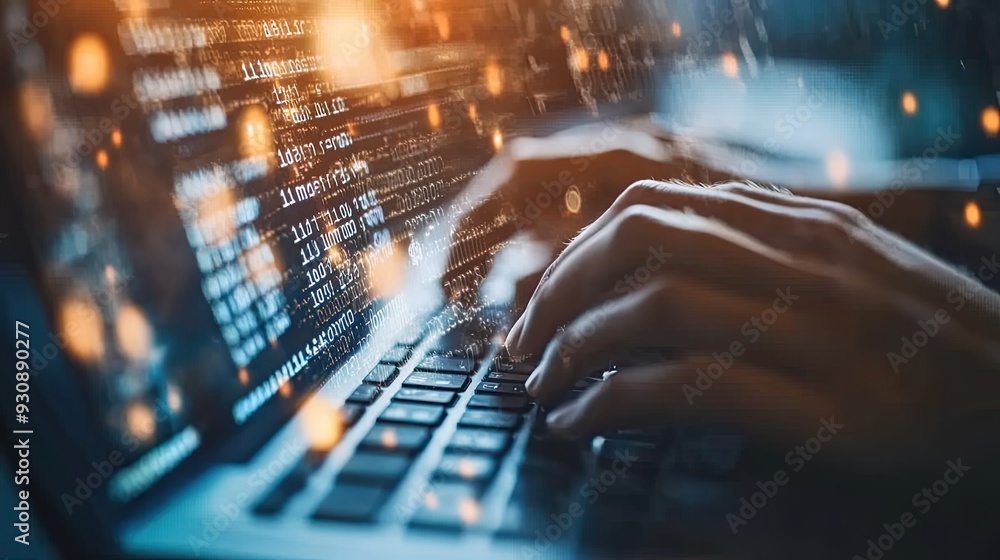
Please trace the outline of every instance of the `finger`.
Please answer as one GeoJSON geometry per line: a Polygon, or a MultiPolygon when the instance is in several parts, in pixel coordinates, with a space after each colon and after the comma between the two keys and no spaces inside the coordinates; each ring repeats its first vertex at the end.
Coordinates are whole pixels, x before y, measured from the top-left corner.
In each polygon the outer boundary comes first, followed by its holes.
{"type": "MultiPolygon", "coordinates": [[[[837,231],[837,217],[822,205],[793,207],[779,203],[777,198],[748,196],[743,193],[759,191],[775,197],[784,195],[739,183],[740,188],[710,188],[674,182],[640,181],[631,185],[600,218],[582,232],[577,240],[581,243],[614,222],[615,218],[632,205],[646,205],[695,212],[702,216],[723,221],[728,225],[780,250],[805,256],[824,257],[833,254],[831,243],[839,239],[847,239],[844,231],[837,231]]],[[[572,243],[563,254],[567,256],[574,251],[579,243],[572,243]]]]}
{"type": "Polygon", "coordinates": [[[834,401],[794,380],[762,368],[743,365],[735,366],[714,380],[700,381],[698,371],[703,369],[708,360],[700,359],[621,371],[606,381],[593,386],[579,398],[550,413],[547,420],[549,428],[555,434],[570,438],[586,437],[618,429],[640,428],[681,419],[692,419],[726,423],[740,427],[749,435],[772,441],[789,440],[804,429],[815,428],[820,418],[835,416],[837,409],[834,401]]]}
{"type": "Polygon", "coordinates": [[[863,213],[852,207],[838,202],[793,194],[786,190],[782,191],[771,189],[760,188],[753,185],[741,182],[729,182],[712,187],[715,191],[731,193],[763,202],[785,206],[791,208],[821,209],[852,225],[859,225],[869,222],[868,218],[863,213]]]}
{"type": "Polygon", "coordinates": [[[737,293],[772,293],[776,287],[789,287],[811,292],[826,287],[829,273],[804,262],[794,262],[786,255],[718,222],[692,215],[645,206],[634,206],[619,215],[614,223],[583,242],[574,253],[554,264],[540,284],[525,313],[518,321],[508,338],[509,349],[516,354],[532,354],[540,351],[558,326],[566,324],[592,305],[599,297],[633,278],[643,282],[661,269],[678,276],[691,276],[737,293]],[[665,251],[659,240],[668,240],[672,254],[665,251]]]}
{"type": "MultiPolygon", "coordinates": [[[[845,225],[841,228],[848,232],[847,236],[833,236],[830,241],[836,241],[837,254],[842,266],[852,264],[854,269],[878,280],[881,284],[893,286],[893,292],[910,294],[914,300],[936,301],[945,306],[952,306],[946,299],[952,288],[950,280],[954,278],[952,266],[915,245],[901,238],[896,234],[878,226],[864,213],[853,207],[839,202],[757,189],[741,183],[734,182],[720,185],[716,189],[797,209],[802,208],[821,209],[835,216],[845,225]],[[913,273],[916,267],[920,268],[920,274],[913,273]]],[[[983,328],[988,328],[988,322],[981,322],[973,315],[971,319],[983,328]]]]}
{"type": "Polygon", "coordinates": [[[606,363],[628,350],[647,347],[674,348],[686,353],[711,354],[716,362],[713,368],[730,368],[738,361],[753,363],[779,371],[808,372],[821,377],[832,363],[826,348],[816,348],[814,341],[824,339],[821,325],[808,324],[804,314],[797,314],[793,308],[800,296],[789,291],[778,290],[767,298],[753,298],[724,293],[710,286],[683,278],[661,277],[603,305],[589,310],[573,321],[549,343],[538,367],[527,382],[527,391],[545,405],[554,402],[596,364],[606,363]]]}

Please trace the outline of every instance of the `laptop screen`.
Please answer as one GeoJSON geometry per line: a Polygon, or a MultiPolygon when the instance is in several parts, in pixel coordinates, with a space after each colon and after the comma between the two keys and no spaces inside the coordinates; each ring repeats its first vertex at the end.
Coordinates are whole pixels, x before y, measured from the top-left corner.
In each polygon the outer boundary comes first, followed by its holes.
{"type": "MultiPolygon", "coordinates": [[[[125,459],[107,483],[112,501],[129,502],[198,451],[226,437],[270,407],[286,408],[339,370],[388,323],[401,330],[421,311],[406,288],[408,268],[447,252],[447,245],[426,243],[419,235],[450,219],[446,206],[481,166],[538,114],[638,98],[647,66],[633,66],[631,76],[608,70],[648,46],[640,38],[593,46],[601,68],[567,67],[565,33],[587,14],[558,13],[555,22],[518,3],[349,0],[345,2],[119,0],[113,3],[52,3],[52,14],[29,2],[7,4],[8,20],[25,23],[12,36],[15,109],[20,126],[8,132],[9,147],[25,169],[16,190],[38,262],[43,295],[51,318],[52,347],[72,361],[80,396],[100,430],[107,447],[94,456],[119,451],[125,459]]],[[[49,360],[38,352],[33,369],[44,372],[49,360]]]]}

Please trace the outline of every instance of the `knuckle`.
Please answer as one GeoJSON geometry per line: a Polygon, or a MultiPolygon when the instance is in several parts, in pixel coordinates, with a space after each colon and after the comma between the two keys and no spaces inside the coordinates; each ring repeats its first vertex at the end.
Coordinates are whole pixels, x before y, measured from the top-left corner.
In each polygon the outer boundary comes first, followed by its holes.
{"type": "Polygon", "coordinates": [[[848,205],[837,202],[831,202],[831,210],[837,213],[839,217],[849,225],[857,227],[866,225],[869,221],[868,216],[856,208],[848,205]]]}
{"type": "Polygon", "coordinates": [[[657,225],[656,219],[648,212],[647,207],[640,205],[630,206],[617,216],[613,232],[613,240],[620,242],[627,242],[647,237],[657,225]]]}
{"type": "Polygon", "coordinates": [[[620,208],[647,203],[662,191],[663,183],[651,180],[640,180],[629,185],[620,196],[617,202],[620,208]]]}
{"type": "Polygon", "coordinates": [[[735,194],[742,195],[761,191],[759,188],[752,187],[745,183],[735,181],[731,181],[716,185],[712,189],[712,190],[735,194]]]}

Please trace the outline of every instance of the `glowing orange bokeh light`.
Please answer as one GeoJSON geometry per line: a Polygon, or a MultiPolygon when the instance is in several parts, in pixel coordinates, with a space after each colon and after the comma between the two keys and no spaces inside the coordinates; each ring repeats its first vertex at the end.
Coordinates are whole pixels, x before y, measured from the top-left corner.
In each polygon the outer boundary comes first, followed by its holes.
{"type": "Polygon", "coordinates": [[[736,56],[732,53],[725,53],[722,57],[721,63],[723,72],[728,78],[736,78],[739,73],[739,65],[736,56]]]}
{"type": "Polygon", "coordinates": [[[983,129],[987,136],[992,137],[996,137],[1000,131],[1000,110],[993,107],[989,107],[982,112],[981,120],[983,129]]]}
{"type": "Polygon", "coordinates": [[[834,187],[842,187],[846,186],[850,175],[850,161],[848,157],[844,152],[839,151],[835,151],[828,154],[826,158],[826,171],[829,179],[834,187]]]}
{"type": "Polygon", "coordinates": [[[603,48],[598,54],[598,65],[599,69],[603,72],[607,72],[610,68],[610,62],[608,54],[603,48]]]}
{"type": "Polygon", "coordinates": [[[964,217],[967,224],[972,228],[977,228],[981,225],[982,217],[981,211],[978,205],[974,202],[969,201],[964,208],[964,217]]]}
{"type": "Polygon", "coordinates": [[[149,358],[152,346],[152,330],[145,316],[139,308],[133,304],[126,304],[119,308],[115,324],[116,340],[121,353],[131,360],[138,362],[144,361],[149,358]]]}
{"type": "Polygon", "coordinates": [[[302,425],[305,438],[313,449],[324,450],[332,449],[339,441],[344,431],[344,420],[341,412],[318,398],[313,398],[302,407],[302,425]]]}
{"type": "Polygon", "coordinates": [[[104,90],[110,79],[111,68],[110,57],[108,50],[102,39],[95,33],[85,33],[78,36],[70,45],[68,60],[68,77],[70,86],[74,92],[82,94],[97,94],[104,90]]]}
{"type": "Polygon", "coordinates": [[[902,95],[901,104],[902,108],[905,114],[910,115],[914,115],[918,110],[918,104],[916,96],[911,92],[907,91],[902,95]]]}

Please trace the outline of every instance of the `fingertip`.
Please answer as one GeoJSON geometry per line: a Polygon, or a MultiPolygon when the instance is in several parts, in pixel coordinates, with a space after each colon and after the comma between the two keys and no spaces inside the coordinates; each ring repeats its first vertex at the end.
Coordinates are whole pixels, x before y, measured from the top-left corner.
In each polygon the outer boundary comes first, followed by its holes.
{"type": "Polygon", "coordinates": [[[525,319],[525,315],[522,315],[515,323],[509,332],[505,340],[504,344],[511,356],[516,356],[520,355],[518,343],[525,319]]]}
{"type": "Polygon", "coordinates": [[[557,409],[548,415],[546,419],[546,423],[549,430],[558,435],[565,437],[573,437],[575,430],[575,420],[576,414],[575,410],[576,404],[568,404],[557,409]]]}
{"type": "Polygon", "coordinates": [[[541,397],[541,392],[542,378],[544,374],[543,368],[540,367],[535,369],[525,382],[525,386],[526,390],[531,397],[538,399],[541,397]]]}

